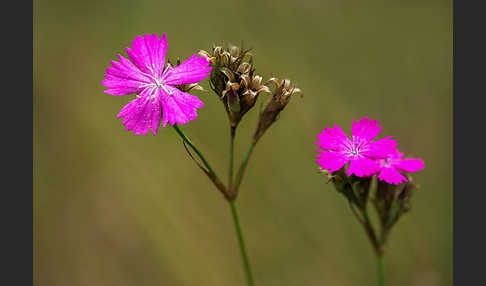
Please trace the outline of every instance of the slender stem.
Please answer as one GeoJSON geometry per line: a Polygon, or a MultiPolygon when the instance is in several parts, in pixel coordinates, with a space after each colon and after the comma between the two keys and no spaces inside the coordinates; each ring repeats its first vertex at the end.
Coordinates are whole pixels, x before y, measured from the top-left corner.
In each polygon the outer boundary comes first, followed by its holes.
{"type": "Polygon", "coordinates": [[[381,240],[379,241],[373,228],[366,209],[365,207],[363,210],[362,208],[363,220],[364,218],[363,226],[364,226],[368,236],[374,248],[377,259],[378,269],[378,285],[380,286],[384,286],[384,282],[383,261],[383,253],[382,244],[381,240]]]}
{"type": "Polygon", "coordinates": [[[368,236],[372,244],[376,254],[378,256],[382,255],[382,249],[380,244],[378,240],[374,229],[369,218],[366,208],[362,212],[364,221],[363,225],[368,236]]]}
{"type": "Polygon", "coordinates": [[[173,126],[176,131],[181,137],[194,151],[198,156],[206,168],[208,170],[204,170],[204,171],[215,185],[223,194],[228,200],[232,199],[230,194],[224,185],[220,180],[210,165],[200,151],[194,145],[178,126],[179,125],[175,124],[173,126]]]}
{"type": "Polygon", "coordinates": [[[256,142],[252,142],[252,143],[249,148],[245,157],[243,160],[239,169],[238,172],[236,179],[235,180],[234,191],[236,194],[238,190],[240,185],[245,171],[249,160],[251,156],[255,146],[256,146],[256,142]]]}
{"type": "Polygon", "coordinates": [[[384,246],[385,245],[386,237],[387,234],[386,233],[383,229],[383,226],[380,234],[380,239],[379,241],[380,245],[384,246]]]}
{"type": "Polygon", "coordinates": [[[175,124],[173,126],[176,131],[187,144],[194,150],[201,160],[205,166],[211,174],[215,174],[215,173],[207,161],[202,154],[193,144],[190,140],[182,131],[178,126],[179,125],[175,124]]]}
{"type": "Polygon", "coordinates": [[[234,204],[236,204],[234,200],[230,201],[229,202],[229,203],[231,207],[232,215],[233,218],[239,244],[243,266],[248,286],[253,286],[254,284],[250,265],[245,246],[242,232],[237,212],[236,205],[234,204]]]}
{"type": "Polygon", "coordinates": [[[378,285],[380,286],[384,286],[384,277],[383,260],[383,256],[382,254],[378,254],[377,256],[378,272],[378,285]]]}
{"type": "Polygon", "coordinates": [[[228,188],[230,192],[232,192],[233,182],[233,175],[234,155],[234,145],[235,133],[236,127],[232,126],[230,128],[230,140],[229,159],[229,167],[228,184],[228,188]]]}
{"type": "Polygon", "coordinates": [[[358,213],[353,205],[349,199],[348,202],[350,208],[352,212],[355,216],[358,221],[362,224],[365,224],[365,222],[362,218],[358,213]]]}

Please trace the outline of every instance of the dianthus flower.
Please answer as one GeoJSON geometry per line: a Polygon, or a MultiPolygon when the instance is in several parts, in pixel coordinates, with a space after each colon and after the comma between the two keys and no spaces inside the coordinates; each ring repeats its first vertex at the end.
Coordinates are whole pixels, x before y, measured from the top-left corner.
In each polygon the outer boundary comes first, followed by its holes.
{"type": "Polygon", "coordinates": [[[106,69],[105,79],[101,83],[109,89],[104,92],[113,95],[122,95],[137,94],[136,98],[121,109],[117,117],[122,118],[127,130],[133,130],[134,134],[147,134],[150,129],[156,135],[162,118],[162,125],[179,123],[184,124],[197,117],[196,108],[202,108],[204,103],[195,96],[179,90],[175,85],[194,84],[207,77],[211,70],[208,60],[195,54],[181,64],[173,68],[169,64],[165,65],[167,42],[165,33],[160,39],[156,34],[151,35],[137,36],[132,43],[132,48],[126,47],[128,59],[118,54],[119,62],[111,61],[112,66],[106,69]]]}
{"type": "Polygon", "coordinates": [[[347,172],[348,176],[353,174],[359,177],[369,176],[374,174],[379,170],[378,165],[376,160],[387,158],[390,153],[394,152],[397,145],[396,140],[390,138],[391,136],[378,140],[372,141],[379,133],[383,127],[378,127],[378,121],[367,118],[362,118],[358,123],[353,119],[352,135],[350,140],[343,131],[336,124],[332,128],[326,127],[318,136],[318,140],[315,144],[322,148],[316,150],[319,154],[316,161],[323,170],[327,170],[331,173],[340,169],[350,162],[347,172]]]}
{"type": "Polygon", "coordinates": [[[390,154],[387,158],[379,160],[378,165],[379,163],[378,179],[379,179],[388,183],[397,185],[403,182],[407,182],[408,181],[406,177],[402,175],[399,171],[410,172],[417,172],[424,168],[424,162],[420,159],[411,158],[403,159],[404,154],[397,150],[390,154]]]}

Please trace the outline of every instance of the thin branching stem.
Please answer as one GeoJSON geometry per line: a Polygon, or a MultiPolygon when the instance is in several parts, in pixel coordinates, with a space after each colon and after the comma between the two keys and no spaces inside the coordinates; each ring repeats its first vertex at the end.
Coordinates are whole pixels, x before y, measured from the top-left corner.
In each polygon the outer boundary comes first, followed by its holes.
{"type": "Polygon", "coordinates": [[[234,187],[234,192],[237,193],[239,188],[246,169],[247,165],[252,154],[255,146],[256,146],[256,142],[252,142],[241,164],[236,177],[234,187]]]}
{"type": "Polygon", "coordinates": [[[183,132],[176,123],[173,126],[178,135],[182,138],[185,143],[191,147],[191,148],[197,155],[203,164],[205,166],[206,170],[203,169],[204,172],[214,184],[223,194],[228,200],[231,200],[231,193],[229,193],[227,189],[218,177],[214,171],[211,166],[200,151],[183,132]]]}
{"type": "Polygon", "coordinates": [[[228,190],[233,193],[233,175],[234,155],[234,144],[236,127],[231,125],[230,130],[230,142],[229,153],[228,182],[228,190]]]}

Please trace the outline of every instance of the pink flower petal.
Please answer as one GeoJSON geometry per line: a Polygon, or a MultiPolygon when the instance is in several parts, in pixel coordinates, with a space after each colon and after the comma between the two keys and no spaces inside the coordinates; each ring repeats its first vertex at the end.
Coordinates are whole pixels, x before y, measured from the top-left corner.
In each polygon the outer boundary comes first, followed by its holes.
{"type": "Polygon", "coordinates": [[[420,159],[403,159],[405,160],[400,160],[395,164],[394,165],[395,168],[402,170],[406,172],[417,172],[422,169],[424,169],[424,162],[420,159]]]}
{"type": "Polygon", "coordinates": [[[196,83],[208,76],[212,68],[208,67],[209,63],[210,63],[206,57],[199,56],[198,54],[194,54],[193,56],[185,61],[179,65],[166,71],[164,82],[168,84],[173,85],[189,84],[196,83]]]}
{"type": "Polygon", "coordinates": [[[181,124],[185,124],[197,117],[197,112],[196,108],[202,108],[204,105],[202,101],[197,97],[188,93],[181,91],[174,87],[170,86],[165,86],[170,93],[168,94],[160,90],[163,116],[163,120],[162,125],[165,127],[168,122],[170,125],[174,125],[176,123],[181,124]]]}
{"type": "Polygon", "coordinates": [[[350,176],[354,174],[359,177],[371,176],[372,175],[377,172],[379,166],[377,161],[364,157],[360,157],[362,158],[355,159],[351,159],[349,167],[347,171],[348,176],[350,176]]]}
{"type": "Polygon", "coordinates": [[[399,151],[399,150],[395,148],[395,150],[388,156],[389,158],[390,159],[394,161],[399,160],[401,160],[403,158],[404,154],[399,151]]]}
{"type": "Polygon", "coordinates": [[[136,80],[138,81],[147,83],[151,81],[149,76],[141,72],[139,68],[135,66],[132,62],[127,59],[119,54],[118,53],[119,62],[111,61],[113,68],[107,68],[107,74],[109,74],[120,77],[120,78],[136,80]]]}
{"type": "Polygon", "coordinates": [[[343,145],[348,143],[349,145],[349,140],[344,132],[340,128],[339,126],[335,125],[331,128],[327,126],[318,136],[318,140],[315,144],[325,150],[339,151],[343,149],[343,145]]]}
{"type": "Polygon", "coordinates": [[[396,151],[396,147],[398,144],[395,139],[390,139],[393,137],[389,136],[379,140],[372,142],[369,143],[368,150],[366,150],[363,154],[368,157],[374,158],[375,159],[388,157],[390,154],[394,154],[397,150],[396,151]]]}
{"type": "Polygon", "coordinates": [[[386,167],[382,168],[377,178],[388,183],[397,185],[403,182],[407,182],[408,181],[405,176],[398,172],[395,168],[391,167],[386,167]]]}
{"type": "Polygon", "coordinates": [[[139,91],[139,87],[145,84],[150,82],[148,77],[142,73],[139,69],[128,60],[122,56],[118,55],[120,62],[111,61],[112,67],[109,67],[106,69],[105,80],[102,81],[102,84],[109,89],[104,92],[112,95],[126,95],[135,93],[139,91]]]}
{"type": "Polygon", "coordinates": [[[105,74],[105,80],[102,81],[102,84],[109,89],[104,91],[105,93],[113,95],[126,95],[136,93],[141,85],[142,84],[138,81],[123,79],[122,79],[118,77],[107,74],[106,76],[105,74]]]}
{"type": "Polygon", "coordinates": [[[332,172],[336,171],[342,168],[349,160],[342,153],[338,152],[331,152],[319,150],[315,150],[321,154],[314,157],[318,158],[316,161],[320,166],[323,170],[328,170],[332,172]]]}
{"type": "Polygon", "coordinates": [[[157,96],[153,97],[153,93],[157,91],[152,88],[147,88],[141,92],[141,97],[136,98],[124,107],[117,116],[119,118],[124,118],[123,123],[126,127],[126,130],[133,130],[135,135],[141,134],[146,135],[151,128],[154,135],[155,135],[160,124],[161,108],[160,102],[157,96]]]}
{"type": "Polygon", "coordinates": [[[156,34],[150,35],[138,36],[133,40],[132,44],[132,48],[126,48],[127,53],[129,58],[142,72],[158,77],[161,75],[165,64],[165,59],[167,48],[167,42],[165,32],[159,40],[158,36],[156,34]]]}
{"type": "Polygon", "coordinates": [[[354,137],[358,137],[367,139],[368,141],[371,140],[378,135],[382,128],[383,127],[378,127],[378,121],[376,120],[370,120],[369,118],[365,117],[366,118],[362,118],[359,122],[356,122],[356,120],[353,120],[352,131],[352,136],[354,137]]]}

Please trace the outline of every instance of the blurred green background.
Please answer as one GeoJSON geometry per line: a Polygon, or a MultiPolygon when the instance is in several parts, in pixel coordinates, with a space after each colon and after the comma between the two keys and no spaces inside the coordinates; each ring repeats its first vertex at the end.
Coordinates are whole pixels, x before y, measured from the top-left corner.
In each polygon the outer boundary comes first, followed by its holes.
{"type": "MultiPolygon", "coordinates": [[[[317,134],[327,125],[337,124],[350,133],[352,119],[367,116],[378,119],[383,126],[382,136],[392,135],[399,139],[400,149],[407,154],[424,158],[426,169],[414,177],[421,187],[413,198],[412,212],[404,216],[392,233],[385,258],[386,285],[452,285],[452,1],[361,1],[357,0],[339,1],[177,1],[37,0],[36,50],[34,67],[38,72],[35,82],[36,222],[36,282],[43,286],[216,285],[245,285],[239,251],[228,204],[187,156],[179,139],[172,128],[162,128],[157,136],[136,136],[125,130],[116,114],[133,96],[117,97],[104,94],[101,82],[110,63],[138,35],[145,33],[167,33],[169,59],[188,58],[199,49],[209,49],[214,42],[243,43],[253,49],[258,73],[267,78],[274,76],[290,78],[305,92],[305,97],[294,97],[277,122],[262,138],[250,162],[238,201],[239,212],[257,285],[376,285],[376,262],[364,232],[349,210],[345,200],[317,172],[313,156],[317,134]]],[[[195,92],[205,103],[197,119],[182,127],[210,161],[221,177],[226,178],[228,139],[228,127],[225,112],[213,93],[195,92]]],[[[239,127],[236,144],[236,162],[240,163],[256,124],[258,103],[239,127]]]]}

